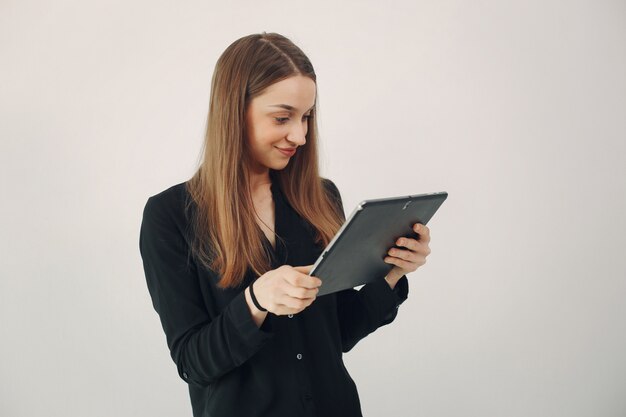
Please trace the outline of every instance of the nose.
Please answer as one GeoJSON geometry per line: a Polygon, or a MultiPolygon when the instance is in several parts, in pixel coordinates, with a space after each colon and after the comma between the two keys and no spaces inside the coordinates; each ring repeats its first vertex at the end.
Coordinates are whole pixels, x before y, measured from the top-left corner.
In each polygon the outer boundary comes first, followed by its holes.
{"type": "Polygon", "coordinates": [[[305,122],[300,124],[296,124],[291,128],[287,137],[288,141],[300,146],[304,145],[306,142],[306,135],[308,126],[307,122],[305,122]]]}

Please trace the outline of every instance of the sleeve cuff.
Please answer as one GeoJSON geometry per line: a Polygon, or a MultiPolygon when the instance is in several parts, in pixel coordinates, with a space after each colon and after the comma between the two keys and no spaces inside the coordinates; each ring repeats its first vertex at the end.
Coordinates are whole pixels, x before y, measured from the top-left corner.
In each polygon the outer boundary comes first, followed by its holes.
{"type": "Polygon", "coordinates": [[[239,337],[235,338],[231,342],[242,344],[239,346],[231,346],[231,352],[241,352],[242,357],[236,359],[236,362],[242,362],[248,359],[248,357],[259,349],[267,340],[273,336],[270,326],[264,324],[270,319],[269,314],[260,329],[254,322],[245,299],[244,291],[242,291],[232,300],[225,312],[227,315],[239,337]]]}
{"type": "Polygon", "coordinates": [[[386,280],[382,279],[365,285],[360,291],[364,297],[377,307],[376,310],[379,315],[379,322],[383,325],[387,324],[395,319],[399,307],[408,297],[408,279],[404,275],[397,283],[393,291],[386,280]]]}
{"type": "Polygon", "coordinates": [[[395,294],[397,303],[396,308],[400,306],[408,297],[408,293],[409,289],[407,275],[403,275],[398,281],[392,291],[395,294]]]}

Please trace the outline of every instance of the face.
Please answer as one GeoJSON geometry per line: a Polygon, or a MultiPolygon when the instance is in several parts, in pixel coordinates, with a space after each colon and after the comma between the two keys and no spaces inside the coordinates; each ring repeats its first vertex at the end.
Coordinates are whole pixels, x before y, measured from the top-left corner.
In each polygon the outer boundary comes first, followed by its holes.
{"type": "Polygon", "coordinates": [[[251,152],[253,162],[252,171],[258,174],[263,174],[269,169],[280,170],[286,167],[291,157],[298,151],[297,147],[305,145],[308,125],[308,119],[315,102],[315,82],[310,78],[298,75],[283,80],[271,85],[260,95],[252,99],[247,110],[246,121],[248,146],[251,152]]]}

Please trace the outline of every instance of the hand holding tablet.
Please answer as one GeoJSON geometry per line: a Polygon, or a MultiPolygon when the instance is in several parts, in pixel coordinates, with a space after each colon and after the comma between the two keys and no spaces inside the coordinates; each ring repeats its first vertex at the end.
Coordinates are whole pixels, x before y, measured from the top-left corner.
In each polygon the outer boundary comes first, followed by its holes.
{"type": "Polygon", "coordinates": [[[398,239],[393,247],[389,249],[384,259],[385,262],[394,265],[393,269],[389,273],[385,278],[392,288],[402,276],[415,271],[416,269],[425,264],[426,258],[431,252],[429,245],[430,239],[430,231],[428,227],[417,222],[412,228],[418,236],[414,238],[403,237],[398,239]]]}
{"type": "MultiPolygon", "coordinates": [[[[395,265],[385,262],[391,247],[404,251],[396,254],[407,256],[406,248],[396,244],[403,237],[417,240],[419,235],[412,227],[417,223],[426,225],[448,196],[447,192],[436,193],[368,200],[363,201],[358,205],[314,264],[309,274],[323,280],[318,296],[320,296],[382,279],[395,268],[396,273],[402,272],[407,265],[395,265]]],[[[410,259],[417,262],[416,256],[410,259]]]]}

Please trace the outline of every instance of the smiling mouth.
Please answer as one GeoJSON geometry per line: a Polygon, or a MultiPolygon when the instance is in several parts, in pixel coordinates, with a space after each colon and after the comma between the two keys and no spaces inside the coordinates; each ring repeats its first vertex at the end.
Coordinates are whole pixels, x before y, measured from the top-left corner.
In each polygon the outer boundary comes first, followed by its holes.
{"type": "Polygon", "coordinates": [[[287,156],[291,156],[296,153],[296,148],[291,148],[285,149],[277,147],[276,147],[282,154],[287,156]]]}

